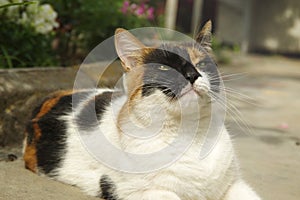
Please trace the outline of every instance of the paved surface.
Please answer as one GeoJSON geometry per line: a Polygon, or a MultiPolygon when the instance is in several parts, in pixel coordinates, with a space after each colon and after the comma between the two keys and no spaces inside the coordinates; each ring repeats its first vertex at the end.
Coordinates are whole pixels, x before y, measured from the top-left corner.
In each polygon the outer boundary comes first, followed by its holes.
{"type": "MultiPolygon", "coordinates": [[[[242,114],[244,121],[248,122],[248,128],[242,125],[243,130],[235,123],[230,123],[234,120],[229,116],[229,128],[233,134],[234,142],[236,146],[236,150],[240,158],[241,166],[245,177],[255,189],[264,199],[275,200],[299,200],[300,198],[300,128],[300,70],[300,60],[294,60],[277,57],[253,57],[240,58],[233,62],[231,66],[220,68],[225,73],[236,73],[241,75],[228,77],[229,81],[225,79],[225,85],[246,95],[253,99],[242,98],[234,92],[230,102],[237,107],[242,114]]],[[[229,99],[231,92],[228,92],[229,99]]]]}
{"type": "MultiPolygon", "coordinates": [[[[263,198],[267,200],[300,200],[300,148],[300,92],[300,60],[296,60],[277,57],[248,56],[235,58],[229,66],[220,67],[221,72],[223,73],[226,86],[233,91],[228,93],[231,105],[234,105],[241,113],[240,117],[228,114],[228,126],[234,141],[244,177],[263,198]],[[233,121],[241,117],[247,123],[247,127],[243,123],[239,126],[233,121]],[[240,94],[248,95],[251,99],[241,96],[240,94]],[[228,76],[225,74],[237,74],[228,76]]],[[[24,169],[22,161],[19,159],[13,162],[0,161],[0,199],[6,200],[21,199],[29,200],[40,199],[50,200],[55,199],[96,199],[84,195],[77,188],[53,181],[47,178],[37,176],[24,169]]],[[[0,159],[6,157],[9,152],[20,156],[20,148],[0,149],[0,159]]]]}

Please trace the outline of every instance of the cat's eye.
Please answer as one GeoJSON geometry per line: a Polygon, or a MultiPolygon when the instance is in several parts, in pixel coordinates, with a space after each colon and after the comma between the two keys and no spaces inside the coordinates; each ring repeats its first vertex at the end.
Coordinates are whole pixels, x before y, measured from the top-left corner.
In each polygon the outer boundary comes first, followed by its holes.
{"type": "Polygon", "coordinates": [[[160,65],[158,69],[164,71],[170,70],[169,69],[169,67],[162,65],[161,66],[160,65]]]}
{"type": "Polygon", "coordinates": [[[207,64],[203,61],[198,63],[197,62],[196,67],[200,68],[204,68],[206,65],[207,64]]]}

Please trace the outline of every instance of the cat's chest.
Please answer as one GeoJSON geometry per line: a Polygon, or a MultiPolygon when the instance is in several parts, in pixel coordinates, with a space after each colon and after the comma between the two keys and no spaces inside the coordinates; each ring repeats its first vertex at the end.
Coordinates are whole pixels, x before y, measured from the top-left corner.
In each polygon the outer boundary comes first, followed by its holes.
{"type": "Polygon", "coordinates": [[[220,147],[216,147],[206,158],[201,159],[198,153],[194,154],[185,155],[167,170],[169,170],[173,176],[177,178],[177,185],[175,185],[176,191],[183,199],[194,199],[192,198],[200,199],[205,196],[206,197],[211,197],[215,195],[219,192],[222,193],[222,191],[226,190],[228,182],[228,179],[231,179],[231,169],[233,161],[233,155],[230,151],[230,146],[225,150],[220,147]]]}
{"type": "MultiPolygon", "coordinates": [[[[175,161],[168,167],[148,174],[138,175],[133,180],[135,181],[127,185],[137,187],[143,189],[155,189],[159,188],[176,193],[182,199],[191,199],[204,200],[212,198],[217,199],[222,196],[229,186],[228,184],[235,178],[234,175],[233,163],[234,157],[232,150],[231,144],[226,142],[224,137],[222,141],[218,143],[210,153],[209,155],[202,159],[199,156],[199,148],[193,147],[193,146],[183,155],[179,159],[175,161]]],[[[128,191],[124,187],[124,192],[128,191]]]]}

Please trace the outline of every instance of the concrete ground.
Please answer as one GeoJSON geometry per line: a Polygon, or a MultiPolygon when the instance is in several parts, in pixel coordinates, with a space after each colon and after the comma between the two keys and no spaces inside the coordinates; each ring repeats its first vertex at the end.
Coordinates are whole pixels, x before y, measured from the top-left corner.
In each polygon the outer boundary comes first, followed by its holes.
{"type": "MultiPolygon", "coordinates": [[[[296,60],[279,57],[249,56],[239,56],[233,57],[231,65],[219,67],[224,77],[225,84],[229,89],[228,96],[230,104],[236,107],[241,116],[232,115],[228,114],[227,123],[233,139],[240,162],[243,175],[247,181],[257,192],[264,200],[300,200],[300,148],[300,92],[300,60],[296,60]],[[239,126],[235,121],[242,117],[245,123],[239,122],[239,126]]],[[[7,200],[22,199],[27,200],[79,199],[97,199],[92,197],[87,196],[81,192],[77,188],[54,181],[47,178],[38,176],[24,169],[20,153],[20,147],[16,148],[12,148],[0,149],[0,200],[7,200]],[[19,156],[17,160],[12,162],[6,161],[9,153],[19,156]]]]}
{"type": "MultiPolygon", "coordinates": [[[[227,87],[236,90],[252,98],[238,97],[233,91],[232,102],[242,114],[244,121],[248,122],[248,128],[242,125],[243,132],[236,123],[232,123],[232,117],[229,116],[229,128],[234,135],[234,142],[236,146],[236,150],[239,156],[243,173],[246,179],[264,199],[277,200],[300,200],[300,125],[299,121],[300,117],[300,69],[300,60],[296,60],[279,57],[270,57],[251,56],[238,58],[229,66],[221,68],[222,72],[230,74],[236,73],[240,75],[227,78],[232,80],[224,81],[227,87]]],[[[228,92],[229,99],[232,92],[228,92]]]]}

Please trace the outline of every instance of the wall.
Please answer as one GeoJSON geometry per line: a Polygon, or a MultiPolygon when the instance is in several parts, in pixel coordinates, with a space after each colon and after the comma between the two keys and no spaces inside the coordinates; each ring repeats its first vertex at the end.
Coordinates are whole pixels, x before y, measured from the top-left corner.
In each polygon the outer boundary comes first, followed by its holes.
{"type": "Polygon", "coordinates": [[[253,52],[268,52],[275,53],[296,54],[300,55],[300,1],[298,0],[250,0],[219,0],[216,36],[222,41],[226,43],[237,44],[249,43],[246,47],[253,52]],[[245,17],[249,8],[249,18],[245,17]],[[252,2],[250,5],[246,2],[252,2]]]}
{"type": "Polygon", "coordinates": [[[216,29],[216,34],[217,38],[226,43],[235,44],[241,44],[243,39],[243,21],[244,13],[243,0],[219,0],[218,3],[218,14],[216,24],[217,24],[216,29]]]}
{"type": "Polygon", "coordinates": [[[253,4],[251,29],[250,40],[250,49],[256,51],[263,51],[267,50],[273,52],[295,54],[300,54],[300,0],[265,0],[263,1],[255,0],[253,4]]]}
{"type": "MultiPolygon", "coordinates": [[[[73,87],[78,68],[77,67],[61,68],[42,68],[20,69],[0,70],[0,147],[18,144],[19,146],[24,136],[24,132],[26,123],[30,118],[31,113],[34,107],[47,95],[52,92],[57,90],[72,89],[73,87]]],[[[101,64],[92,65],[85,67],[84,73],[86,78],[80,81],[80,85],[84,88],[88,88],[91,84],[91,82],[97,85],[113,86],[121,76],[122,70],[119,63],[117,62],[111,65],[105,72],[103,77],[99,80],[95,75],[101,64]]]]}

